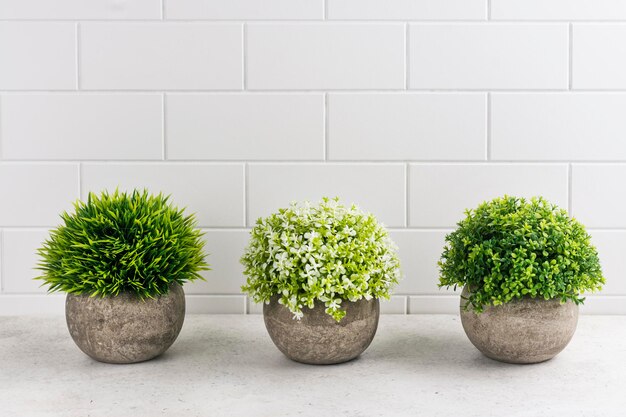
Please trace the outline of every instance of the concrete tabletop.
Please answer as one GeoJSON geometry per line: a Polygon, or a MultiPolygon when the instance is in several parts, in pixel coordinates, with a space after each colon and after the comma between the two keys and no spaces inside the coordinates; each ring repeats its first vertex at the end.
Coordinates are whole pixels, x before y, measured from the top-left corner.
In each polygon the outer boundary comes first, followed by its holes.
{"type": "Polygon", "coordinates": [[[287,360],[271,343],[260,315],[189,315],[178,339],[168,352],[153,361],[130,365],[112,365],[95,362],[79,351],[70,338],[63,317],[0,317],[0,417],[54,417],[255,416],[464,416],[524,416],[581,416],[624,417],[626,410],[626,316],[581,316],[577,332],[569,346],[553,360],[538,365],[511,365],[495,362],[481,355],[466,338],[458,317],[441,315],[382,315],[375,341],[360,358],[346,364],[327,366],[304,365],[287,360]]]}

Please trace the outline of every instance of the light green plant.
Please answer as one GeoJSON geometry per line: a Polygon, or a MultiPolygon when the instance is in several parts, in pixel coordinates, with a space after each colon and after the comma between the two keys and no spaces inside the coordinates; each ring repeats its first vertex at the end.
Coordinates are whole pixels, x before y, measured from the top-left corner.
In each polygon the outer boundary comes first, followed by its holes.
{"type": "Polygon", "coordinates": [[[268,302],[273,295],[279,296],[279,302],[289,308],[296,319],[303,316],[303,307],[313,308],[316,299],[323,302],[326,307],[325,312],[338,321],[347,314],[341,307],[342,300],[355,301],[362,299],[389,298],[391,287],[398,282],[400,272],[396,248],[385,229],[372,214],[362,212],[356,206],[346,207],[340,204],[337,198],[333,199],[324,198],[318,205],[292,203],[289,208],[284,208],[264,219],[258,219],[252,231],[249,244],[241,260],[248,278],[242,290],[252,296],[255,302],[268,302]]]}
{"type": "Polygon", "coordinates": [[[470,293],[466,308],[481,313],[486,305],[499,305],[524,296],[559,299],[563,302],[570,300],[578,304],[584,301],[580,293],[600,290],[604,281],[596,248],[591,244],[589,235],[578,221],[568,216],[567,212],[539,197],[529,200],[507,196],[480,204],[475,210],[466,210],[466,218],[459,222],[457,230],[446,236],[446,244],[440,262],[440,287],[468,286],[470,293]]]}
{"type": "Polygon", "coordinates": [[[44,274],[37,278],[49,286],[49,292],[60,291],[75,294],[89,294],[93,296],[115,296],[122,292],[133,292],[140,298],[153,297],[167,293],[172,282],[182,285],[187,281],[202,279],[198,271],[210,269],[204,259],[202,233],[197,229],[193,215],[185,215],[183,211],[169,204],[169,196],[158,195],[154,196],[136,190],[129,194],[116,191],[112,194],[105,192],[98,196],[90,192],[86,202],[78,201],[74,204],[74,214],[64,212],[61,217],[64,223],[50,232],[50,236],[38,251],[41,260],[37,266],[44,274]]]}

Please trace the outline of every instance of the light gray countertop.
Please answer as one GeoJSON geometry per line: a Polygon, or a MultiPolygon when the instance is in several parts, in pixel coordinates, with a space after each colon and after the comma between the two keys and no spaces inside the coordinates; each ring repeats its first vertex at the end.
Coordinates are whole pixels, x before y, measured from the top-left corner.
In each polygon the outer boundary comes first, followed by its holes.
{"type": "Polygon", "coordinates": [[[95,362],[79,351],[70,338],[63,317],[0,317],[0,417],[36,417],[43,416],[80,417],[229,416],[424,416],[479,417],[594,416],[626,416],[626,316],[581,316],[577,332],[569,346],[553,360],[538,365],[511,365],[499,363],[482,356],[468,341],[457,317],[442,315],[382,315],[376,338],[368,350],[357,360],[340,365],[312,366],[289,361],[275,348],[266,332],[261,315],[189,315],[178,339],[168,352],[153,361],[131,365],[111,365],[95,362]]]}

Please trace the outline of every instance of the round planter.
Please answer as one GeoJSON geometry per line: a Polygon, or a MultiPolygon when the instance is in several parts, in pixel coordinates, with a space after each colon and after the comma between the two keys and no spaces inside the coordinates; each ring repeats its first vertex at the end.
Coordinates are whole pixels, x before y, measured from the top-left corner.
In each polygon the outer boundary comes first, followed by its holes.
{"type": "Polygon", "coordinates": [[[346,314],[340,322],[336,322],[332,317],[325,313],[325,307],[323,303],[317,301],[312,309],[305,307],[303,311],[304,315],[300,320],[294,319],[288,308],[278,303],[278,296],[273,296],[268,304],[264,304],[263,313],[266,327],[272,340],[281,352],[294,361],[310,364],[335,364],[345,362],[355,358],[365,351],[373,339],[377,329],[380,311],[378,299],[367,300],[363,299],[355,302],[343,301],[342,306],[346,309],[346,314]]]}
{"type": "Polygon", "coordinates": [[[134,294],[125,293],[112,297],[91,297],[87,295],[68,295],[66,299],[66,319],[69,331],[74,341],[81,350],[93,359],[103,362],[123,364],[141,362],[151,359],[165,352],[176,339],[182,327],[185,314],[185,303],[184,292],[181,286],[176,284],[171,286],[168,294],[151,299],[140,300],[134,294]]]}
{"type": "MultiPolygon", "coordinates": [[[[464,306],[467,301],[461,298],[460,313],[463,327],[472,344],[486,356],[502,362],[522,364],[538,363],[551,359],[564,349],[572,338],[577,326],[578,316],[578,306],[570,301],[562,305],[558,299],[546,300],[542,298],[524,297],[499,306],[487,306],[482,314],[476,314],[472,309],[465,311],[464,306]]],[[[461,297],[467,297],[470,293],[465,287],[461,297]]]]}

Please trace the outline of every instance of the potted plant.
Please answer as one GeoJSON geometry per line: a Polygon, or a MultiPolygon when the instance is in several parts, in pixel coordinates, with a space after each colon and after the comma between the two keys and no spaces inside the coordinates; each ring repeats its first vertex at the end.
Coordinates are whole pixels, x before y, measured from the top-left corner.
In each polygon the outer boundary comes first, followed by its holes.
{"type": "Polygon", "coordinates": [[[541,198],[527,199],[506,196],[481,204],[476,209],[466,211],[466,218],[458,223],[458,229],[446,236],[446,244],[439,265],[441,274],[439,287],[463,286],[460,307],[462,325],[471,342],[484,354],[490,358],[509,363],[536,363],[550,359],[563,350],[573,336],[577,325],[578,307],[584,300],[582,293],[600,290],[604,282],[596,249],[590,242],[590,236],[579,222],[568,216],[567,212],[541,198]]]}
{"type": "Polygon", "coordinates": [[[49,292],[60,291],[66,292],[66,320],[72,338],[82,351],[98,361],[113,363],[132,363],[148,360],[162,354],[175,341],[182,327],[185,313],[184,283],[200,278],[199,271],[209,269],[204,259],[202,234],[195,226],[195,218],[170,205],[169,198],[161,194],[154,196],[136,190],[131,193],[115,192],[111,194],[104,192],[99,196],[90,193],[86,202],[77,201],[74,205],[74,213],[62,213],[62,224],[50,232],[50,236],[38,251],[41,258],[37,268],[44,272],[39,278],[49,286],[49,292]]]}
{"type": "Polygon", "coordinates": [[[376,332],[379,315],[379,298],[389,298],[390,290],[399,279],[399,262],[395,247],[384,227],[378,223],[373,215],[362,212],[355,206],[345,207],[336,199],[325,198],[317,205],[291,203],[290,208],[284,208],[264,219],[259,219],[252,230],[249,244],[241,260],[248,281],[241,289],[250,295],[255,302],[262,302],[265,325],[273,342],[289,359],[310,364],[332,364],[348,361],[358,356],[369,346],[376,332]]]}

